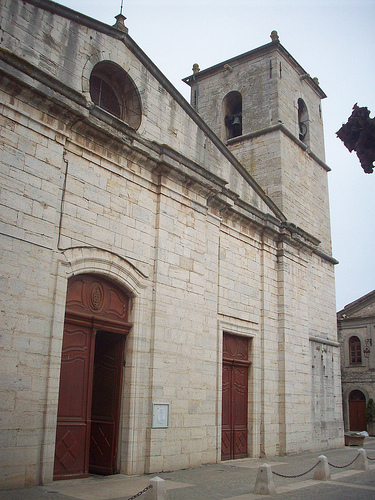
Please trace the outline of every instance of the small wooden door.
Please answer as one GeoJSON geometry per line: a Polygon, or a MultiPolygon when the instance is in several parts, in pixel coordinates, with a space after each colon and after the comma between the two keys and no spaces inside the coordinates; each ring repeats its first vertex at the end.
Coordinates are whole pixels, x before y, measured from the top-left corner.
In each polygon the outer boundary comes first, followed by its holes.
{"type": "Polygon", "coordinates": [[[117,451],[118,433],[122,372],[125,336],[104,332],[98,332],[96,336],[92,398],[91,419],[90,454],[90,463],[89,472],[97,474],[114,474],[117,469],[117,451]]]}
{"type": "Polygon", "coordinates": [[[128,297],[109,281],[94,275],[79,275],[69,279],[66,306],[61,365],[55,452],[54,479],[68,479],[88,476],[89,471],[102,474],[112,474],[116,472],[121,386],[125,338],[131,327],[127,321],[128,315],[128,297]]]}
{"type": "Polygon", "coordinates": [[[349,425],[351,431],[367,431],[366,416],[366,400],[365,396],[360,390],[355,390],[350,393],[349,398],[349,425]]]}
{"type": "Polygon", "coordinates": [[[245,458],[248,454],[247,445],[248,423],[248,378],[250,361],[248,359],[248,339],[224,333],[223,354],[222,393],[222,446],[221,450],[222,460],[245,458]]]}

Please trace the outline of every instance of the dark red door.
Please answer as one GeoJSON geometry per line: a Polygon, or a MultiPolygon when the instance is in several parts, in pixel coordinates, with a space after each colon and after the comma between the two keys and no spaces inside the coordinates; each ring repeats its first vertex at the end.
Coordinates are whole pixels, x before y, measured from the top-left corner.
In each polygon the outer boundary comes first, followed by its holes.
{"type": "Polygon", "coordinates": [[[127,322],[128,308],[128,298],[123,292],[106,279],[93,275],[79,275],[70,279],[68,285],[62,352],[55,452],[54,480],[87,477],[90,471],[103,474],[112,474],[116,472],[118,432],[122,371],[125,337],[132,326],[127,322]]]}
{"type": "Polygon", "coordinates": [[[222,460],[241,458],[247,457],[248,410],[248,374],[250,362],[248,359],[248,339],[226,334],[224,335],[223,356],[222,397],[222,449],[221,447],[222,460]]]}
{"type": "Polygon", "coordinates": [[[117,470],[117,448],[122,372],[125,336],[104,332],[98,332],[96,336],[92,399],[91,422],[90,457],[90,472],[98,474],[114,474],[117,470]]]}
{"type": "Polygon", "coordinates": [[[366,400],[365,396],[360,390],[355,390],[350,393],[349,398],[349,423],[351,431],[367,431],[366,416],[366,400]]]}
{"type": "Polygon", "coordinates": [[[89,420],[91,401],[90,397],[91,393],[91,368],[90,364],[92,344],[91,328],[72,324],[66,322],[64,328],[60,380],[55,456],[54,479],[78,477],[85,477],[88,473],[88,453],[90,430],[90,424],[89,420]]]}

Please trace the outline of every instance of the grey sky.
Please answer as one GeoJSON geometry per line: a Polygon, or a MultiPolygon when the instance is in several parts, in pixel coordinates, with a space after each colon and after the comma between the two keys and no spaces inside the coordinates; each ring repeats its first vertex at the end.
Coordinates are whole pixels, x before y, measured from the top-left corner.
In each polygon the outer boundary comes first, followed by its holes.
{"type": "MultiPolygon", "coordinates": [[[[277,30],[282,44],[312,77],[317,77],[328,98],[322,102],[325,131],[326,161],[332,170],[329,175],[330,199],[332,222],[333,255],[340,262],[336,269],[337,310],[375,288],[375,230],[374,226],[375,204],[375,174],[364,174],[355,153],[348,152],[335,133],[348,118],[354,103],[370,108],[372,118],[375,114],[375,2],[370,0],[139,0],[124,0],[123,12],[130,35],[182,94],[189,100],[189,88],[180,80],[190,74],[193,63],[198,62],[201,69],[205,68],[269,42],[271,30],[277,30]]],[[[120,12],[121,0],[59,0],[60,3],[108,24],[114,24],[114,16],[120,12]]]]}

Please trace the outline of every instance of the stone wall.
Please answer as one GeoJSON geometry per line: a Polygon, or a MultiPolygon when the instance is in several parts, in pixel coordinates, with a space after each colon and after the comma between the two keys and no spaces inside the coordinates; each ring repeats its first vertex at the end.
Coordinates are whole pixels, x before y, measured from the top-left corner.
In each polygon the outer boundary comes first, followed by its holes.
{"type": "Polygon", "coordinates": [[[120,428],[119,471],[130,474],[185,468],[220,461],[223,332],[248,337],[250,344],[250,362],[248,418],[248,455],[256,457],[313,449],[318,445],[335,446],[341,444],[339,415],[332,398],[338,397],[334,377],[339,363],[335,356],[333,259],[322,251],[314,238],[281,221],[271,208],[265,195],[253,188],[230,162],[230,156],[201,125],[197,116],[183,104],[148,58],[120,31],[60,7],[49,2],[5,1],[0,8],[3,39],[0,49],[1,130],[0,145],[2,153],[1,178],[1,300],[4,313],[1,337],[1,486],[9,488],[49,482],[53,477],[57,409],[67,281],[73,275],[95,272],[111,280],[129,295],[131,331],[127,337],[120,428]],[[142,123],[137,131],[92,104],[88,90],[89,75],[96,62],[104,60],[119,64],[137,86],[142,106],[142,123]],[[311,376],[309,344],[313,335],[316,342],[331,340],[332,361],[324,366],[329,374],[320,411],[311,411],[312,398],[321,397],[315,384],[321,373],[311,376]],[[151,427],[152,402],[170,403],[170,425],[166,430],[151,427]]]}
{"type": "Polygon", "coordinates": [[[192,86],[192,98],[198,91],[197,111],[221,139],[228,142],[229,148],[286,216],[304,230],[320,240],[324,251],[331,254],[330,217],[329,212],[327,174],[329,168],[325,163],[324,141],[321,100],[325,95],[318,85],[278,42],[273,42],[223,63],[197,73],[187,81],[192,86]],[[223,102],[226,96],[232,91],[240,93],[242,98],[242,134],[237,137],[227,140],[223,102]],[[304,142],[299,139],[298,108],[298,99],[303,99],[308,109],[308,133],[304,142]]]}

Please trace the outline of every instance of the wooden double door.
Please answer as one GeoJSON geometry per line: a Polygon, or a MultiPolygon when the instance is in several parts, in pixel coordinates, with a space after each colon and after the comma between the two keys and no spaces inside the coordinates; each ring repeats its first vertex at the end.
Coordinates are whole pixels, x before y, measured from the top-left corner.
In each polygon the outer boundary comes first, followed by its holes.
{"type": "Polygon", "coordinates": [[[358,390],[353,390],[349,395],[348,401],[349,405],[349,425],[351,431],[367,431],[366,412],[366,397],[362,392],[358,390]]]}
{"type": "Polygon", "coordinates": [[[55,453],[54,479],[68,479],[88,476],[89,472],[99,474],[113,474],[117,472],[117,456],[123,367],[126,336],[131,326],[128,322],[128,297],[109,281],[94,275],[80,275],[69,280],[68,288],[62,350],[55,453]]]}
{"type": "Polygon", "coordinates": [[[248,351],[249,342],[247,338],[224,333],[223,346],[222,391],[222,433],[221,456],[222,460],[241,458],[248,456],[247,444],[248,438],[248,389],[249,367],[251,363],[248,359],[249,352],[248,351]]]}

